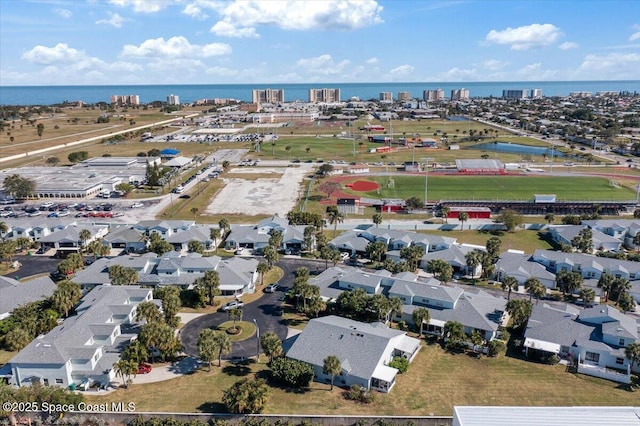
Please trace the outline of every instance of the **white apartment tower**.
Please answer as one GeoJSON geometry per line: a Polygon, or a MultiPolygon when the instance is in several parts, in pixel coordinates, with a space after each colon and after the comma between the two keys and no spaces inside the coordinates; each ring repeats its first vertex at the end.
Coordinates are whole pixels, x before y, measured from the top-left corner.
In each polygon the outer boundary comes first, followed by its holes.
{"type": "Polygon", "coordinates": [[[534,99],[539,99],[543,97],[542,89],[538,89],[540,88],[536,89],[531,89],[530,93],[530,97],[534,99]]]}
{"type": "Polygon", "coordinates": [[[284,103],[284,89],[254,89],[252,92],[252,102],[257,104],[266,103],[274,103],[272,104],[284,103]]]}
{"type": "Polygon", "coordinates": [[[385,102],[391,102],[393,101],[393,97],[392,92],[381,92],[379,96],[379,100],[385,102]]]}
{"type": "Polygon", "coordinates": [[[411,96],[410,92],[398,92],[397,95],[397,101],[402,102],[406,102],[411,100],[411,96]]]}
{"type": "Polygon", "coordinates": [[[167,96],[167,104],[170,105],[180,105],[180,103],[179,96],[177,95],[169,94],[171,95],[167,96]]]}
{"type": "Polygon", "coordinates": [[[437,89],[433,90],[427,90],[423,91],[423,100],[427,101],[428,102],[435,102],[444,100],[444,93],[443,89],[437,89]]]}
{"type": "Polygon", "coordinates": [[[518,89],[509,89],[507,90],[503,90],[503,98],[515,100],[516,99],[526,99],[528,96],[528,90],[518,89]]]}
{"type": "Polygon", "coordinates": [[[470,99],[469,90],[464,88],[459,88],[461,89],[457,89],[451,90],[451,100],[454,101],[465,101],[470,99]]]}
{"type": "Polygon", "coordinates": [[[336,88],[335,89],[329,88],[325,88],[321,89],[309,89],[309,102],[314,102],[331,103],[340,102],[340,89],[336,88]]]}

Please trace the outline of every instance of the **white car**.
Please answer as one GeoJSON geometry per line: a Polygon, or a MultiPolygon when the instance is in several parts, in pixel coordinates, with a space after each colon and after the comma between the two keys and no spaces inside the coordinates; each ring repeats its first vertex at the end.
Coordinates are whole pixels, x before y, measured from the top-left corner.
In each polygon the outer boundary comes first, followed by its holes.
{"type": "Polygon", "coordinates": [[[229,302],[223,306],[222,306],[221,310],[225,312],[238,308],[242,308],[244,304],[241,300],[236,300],[229,302]]]}
{"type": "Polygon", "coordinates": [[[131,205],[131,208],[139,208],[144,207],[144,204],[141,202],[136,202],[131,205]]]}

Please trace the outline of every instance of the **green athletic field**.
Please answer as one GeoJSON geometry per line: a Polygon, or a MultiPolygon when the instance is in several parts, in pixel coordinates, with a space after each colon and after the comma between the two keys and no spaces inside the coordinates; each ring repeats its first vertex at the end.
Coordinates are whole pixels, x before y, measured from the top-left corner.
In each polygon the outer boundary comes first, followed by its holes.
{"type": "MultiPolygon", "coordinates": [[[[533,200],[534,194],[555,194],[558,201],[623,201],[635,199],[635,191],[629,188],[621,186],[617,188],[606,178],[595,177],[523,176],[438,176],[428,175],[428,198],[432,201],[446,199],[481,200],[503,200],[526,201],[533,200]]],[[[363,192],[353,192],[353,194],[373,198],[392,198],[405,199],[414,196],[424,199],[425,180],[424,176],[412,176],[393,176],[393,187],[389,187],[388,176],[370,176],[359,180],[373,180],[380,184],[379,191],[363,192]]]]}

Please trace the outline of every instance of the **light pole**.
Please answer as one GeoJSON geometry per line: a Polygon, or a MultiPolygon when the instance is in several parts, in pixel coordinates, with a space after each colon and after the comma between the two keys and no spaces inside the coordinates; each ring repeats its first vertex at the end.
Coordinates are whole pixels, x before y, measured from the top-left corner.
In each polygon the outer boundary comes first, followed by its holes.
{"type": "Polygon", "coordinates": [[[435,158],[427,157],[429,158],[424,158],[420,159],[424,162],[425,168],[425,183],[424,198],[424,202],[425,208],[427,207],[428,197],[428,165],[429,161],[433,161],[434,159],[435,158]]]}
{"type": "Polygon", "coordinates": [[[253,321],[256,327],[257,333],[257,353],[256,357],[258,361],[260,350],[260,329],[257,323],[257,319],[253,319],[253,321]]]}

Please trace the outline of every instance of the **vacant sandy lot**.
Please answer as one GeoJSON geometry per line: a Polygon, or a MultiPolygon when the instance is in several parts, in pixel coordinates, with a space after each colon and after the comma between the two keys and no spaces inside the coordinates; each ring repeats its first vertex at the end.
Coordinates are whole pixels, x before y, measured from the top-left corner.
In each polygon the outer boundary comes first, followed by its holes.
{"type": "Polygon", "coordinates": [[[296,202],[301,182],[309,172],[309,168],[297,167],[257,167],[255,168],[230,169],[228,176],[238,172],[239,178],[224,178],[225,186],[207,207],[206,214],[272,215],[277,213],[280,217],[284,217],[294,206],[296,202]],[[255,180],[247,180],[240,178],[242,173],[254,173],[265,174],[272,173],[279,176],[273,178],[259,178],[255,180]]]}

